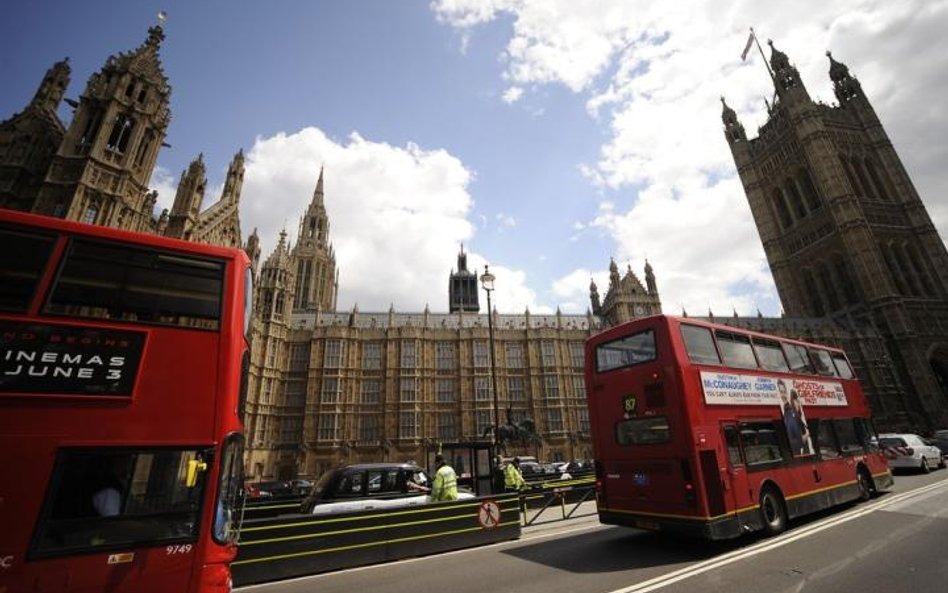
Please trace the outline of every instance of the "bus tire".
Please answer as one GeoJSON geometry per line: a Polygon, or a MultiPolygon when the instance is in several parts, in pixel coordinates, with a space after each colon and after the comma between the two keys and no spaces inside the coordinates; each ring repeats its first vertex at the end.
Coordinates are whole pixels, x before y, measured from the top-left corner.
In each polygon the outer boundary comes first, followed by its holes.
{"type": "Polygon", "coordinates": [[[776,535],[786,530],[788,521],[787,511],[782,498],[775,488],[771,487],[767,487],[761,492],[759,505],[764,532],[768,535],[776,535]]]}
{"type": "Polygon", "coordinates": [[[859,496],[859,500],[864,502],[870,500],[875,495],[876,491],[873,479],[872,478],[864,467],[860,467],[857,471],[857,484],[859,496]]]}

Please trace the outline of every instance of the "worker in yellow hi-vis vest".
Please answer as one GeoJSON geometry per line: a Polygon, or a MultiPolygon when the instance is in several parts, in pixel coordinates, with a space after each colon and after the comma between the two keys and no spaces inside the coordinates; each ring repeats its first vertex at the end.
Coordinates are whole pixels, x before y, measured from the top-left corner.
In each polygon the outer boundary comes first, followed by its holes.
{"type": "Polygon", "coordinates": [[[431,502],[448,501],[453,501],[458,499],[457,477],[453,468],[445,462],[443,455],[439,453],[435,458],[436,467],[437,467],[432,483],[430,497],[431,502]]]}
{"type": "Polygon", "coordinates": [[[508,491],[520,491],[524,489],[526,485],[523,477],[520,471],[520,459],[515,457],[512,461],[507,464],[504,471],[505,481],[505,489],[508,491]]]}

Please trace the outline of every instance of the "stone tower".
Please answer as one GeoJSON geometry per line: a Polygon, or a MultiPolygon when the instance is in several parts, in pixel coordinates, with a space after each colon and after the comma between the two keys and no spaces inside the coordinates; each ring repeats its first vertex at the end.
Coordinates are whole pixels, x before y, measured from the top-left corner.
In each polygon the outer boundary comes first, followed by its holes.
{"type": "Polygon", "coordinates": [[[190,164],[187,170],[183,171],[178,186],[175,198],[168,219],[167,226],[164,232],[165,236],[187,240],[191,240],[192,231],[200,213],[200,207],[204,199],[207,183],[206,170],[202,153],[194,160],[190,164]]]}
{"type": "Polygon", "coordinates": [[[65,127],[58,116],[57,112],[70,78],[68,58],[56,63],[47,71],[32,100],[26,108],[0,124],[0,170],[0,208],[5,208],[26,211],[31,210],[53,157],[65,134],[65,127]]]}
{"type": "Polygon", "coordinates": [[[329,239],[329,222],[324,203],[324,184],[323,169],[321,168],[315,191],[309,207],[301,220],[297,242],[292,252],[293,259],[296,263],[296,284],[293,302],[293,311],[308,311],[312,310],[335,311],[338,285],[334,251],[329,239]]]}
{"type": "Polygon", "coordinates": [[[161,26],[152,26],[143,44],[134,50],[109,57],[102,69],[91,76],[81,97],[70,125],[53,159],[33,208],[34,212],[75,220],[140,231],[153,231],[152,211],[155,199],[148,191],[148,184],[170,120],[169,103],[171,89],[159,59],[159,49],[164,36],[161,26]]]}
{"type": "Polygon", "coordinates": [[[748,139],[735,111],[723,103],[724,134],[731,149],[787,317],[828,317],[855,330],[863,326],[882,335],[896,376],[877,414],[898,418],[920,428],[929,425],[948,425],[948,253],[870,102],[846,66],[830,57],[830,75],[839,104],[835,107],[813,102],[790,59],[772,46],[771,60],[777,99],[757,138],[748,139]]]}
{"type": "Polygon", "coordinates": [[[653,270],[650,264],[646,262],[645,273],[647,286],[643,286],[629,266],[625,275],[620,277],[617,264],[611,259],[610,264],[610,282],[609,287],[600,305],[598,288],[593,280],[590,286],[590,297],[593,313],[600,316],[604,326],[614,326],[638,318],[662,313],[661,305],[653,270]]]}
{"type": "Polygon", "coordinates": [[[467,270],[467,255],[464,251],[462,244],[457,261],[457,271],[452,271],[449,277],[449,312],[454,313],[459,311],[474,312],[479,312],[478,288],[477,284],[478,280],[477,274],[467,270]]]}

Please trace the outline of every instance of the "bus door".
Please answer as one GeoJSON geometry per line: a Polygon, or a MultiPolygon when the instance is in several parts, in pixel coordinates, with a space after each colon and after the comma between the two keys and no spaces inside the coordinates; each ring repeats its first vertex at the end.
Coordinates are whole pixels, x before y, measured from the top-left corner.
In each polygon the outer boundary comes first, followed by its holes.
{"type": "MultiPolygon", "coordinates": [[[[721,479],[725,489],[725,495],[730,511],[735,512],[756,504],[755,497],[749,480],[738,426],[736,422],[726,422],[721,425],[728,456],[727,467],[722,469],[721,479]]],[[[744,523],[739,513],[737,516],[743,529],[744,523]]]]}

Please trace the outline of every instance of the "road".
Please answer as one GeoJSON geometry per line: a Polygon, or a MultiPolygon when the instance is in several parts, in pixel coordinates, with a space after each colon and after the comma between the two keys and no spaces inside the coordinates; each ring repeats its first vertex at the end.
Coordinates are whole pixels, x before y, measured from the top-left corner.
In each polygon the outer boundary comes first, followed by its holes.
{"type": "Polygon", "coordinates": [[[594,516],[527,528],[520,540],[485,547],[238,589],[239,593],[350,593],[357,590],[375,593],[547,593],[555,590],[576,593],[648,593],[777,592],[942,593],[948,590],[948,469],[925,475],[899,475],[894,490],[867,503],[846,506],[793,523],[789,531],[776,538],[746,537],[734,542],[712,543],[675,539],[644,531],[600,525],[594,516]]]}

